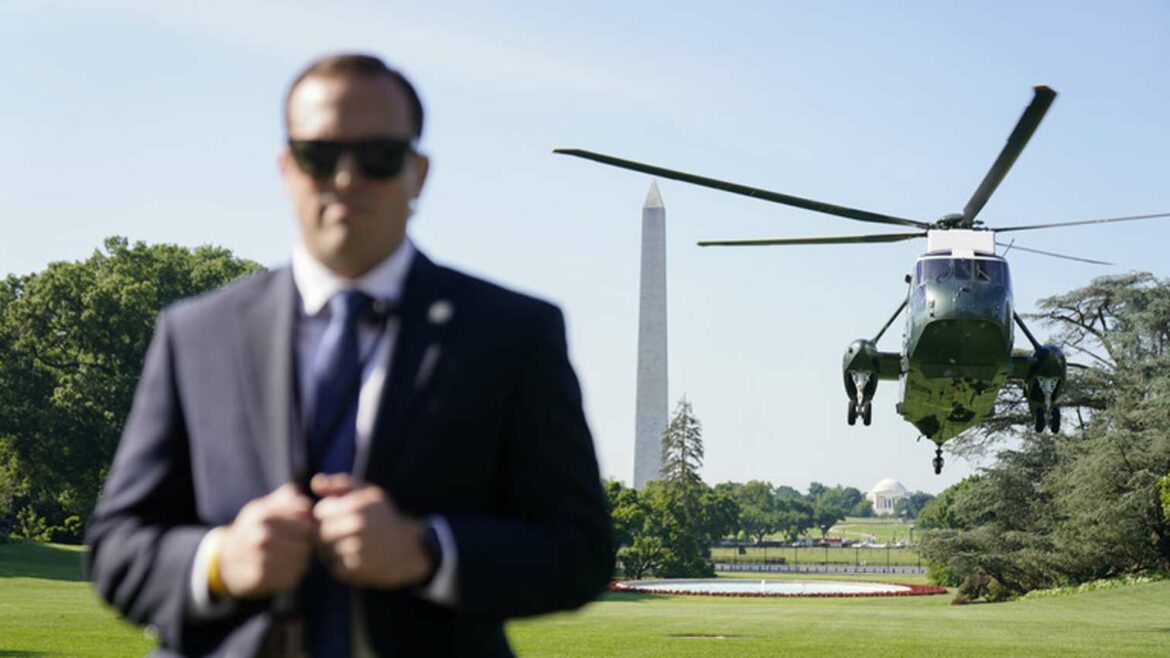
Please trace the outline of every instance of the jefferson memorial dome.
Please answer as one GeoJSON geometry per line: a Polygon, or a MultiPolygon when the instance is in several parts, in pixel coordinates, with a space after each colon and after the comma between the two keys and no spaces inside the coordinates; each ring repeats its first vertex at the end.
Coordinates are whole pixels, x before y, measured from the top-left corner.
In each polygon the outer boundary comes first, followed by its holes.
{"type": "Polygon", "coordinates": [[[893,515],[898,500],[910,496],[907,490],[898,480],[886,477],[873,486],[866,496],[871,502],[876,515],[893,515]]]}

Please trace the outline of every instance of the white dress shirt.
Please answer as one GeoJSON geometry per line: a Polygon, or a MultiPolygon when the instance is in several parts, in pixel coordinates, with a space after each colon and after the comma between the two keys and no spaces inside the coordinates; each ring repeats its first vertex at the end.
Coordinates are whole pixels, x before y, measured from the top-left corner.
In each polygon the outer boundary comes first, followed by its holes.
{"type": "MultiPolygon", "coordinates": [[[[342,290],[358,290],[387,305],[395,305],[401,300],[403,286],[416,252],[408,238],[400,248],[356,281],[341,278],[311,256],[303,244],[297,243],[292,255],[291,271],[299,295],[295,344],[302,419],[306,427],[313,407],[314,384],[308,364],[313,363],[330,318],[329,299],[342,290]]],[[[382,327],[368,322],[359,323],[359,356],[363,365],[356,424],[356,449],[353,475],[363,480],[382,390],[388,374],[399,324],[397,318],[390,318],[382,327]]],[[[429,516],[423,521],[435,529],[442,549],[441,562],[431,582],[417,592],[422,597],[436,603],[451,605],[456,604],[456,579],[457,558],[453,536],[446,520],[440,516],[429,516]]],[[[231,611],[231,601],[213,602],[206,581],[210,550],[209,534],[200,542],[191,576],[192,612],[197,617],[215,617],[231,611]]],[[[303,472],[307,449],[303,446],[293,446],[293,472],[303,472]]]]}

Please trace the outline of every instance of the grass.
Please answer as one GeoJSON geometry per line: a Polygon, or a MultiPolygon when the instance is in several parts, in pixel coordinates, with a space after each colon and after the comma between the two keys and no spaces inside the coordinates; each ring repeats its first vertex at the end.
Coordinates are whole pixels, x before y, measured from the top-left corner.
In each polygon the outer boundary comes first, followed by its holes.
{"type": "Polygon", "coordinates": [[[119,657],[145,655],[154,645],[141,630],[119,621],[111,610],[100,605],[83,574],[80,548],[54,545],[0,544],[0,658],[66,656],[119,657]]]}
{"type": "Polygon", "coordinates": [[[822,599],[746,599],[610,594],[581,611],[510,623],[507,631],[518,654],[541,656],[889,656],[1166,656],[1170,650],[1170,581],[1064,597],[998,604],[951,606],[949,596],[822,599]]]}
{"type": "MultiPolygon", "coordinates": [[[[511,622],[507,632],[521,656],[758,656],[813,655],[870,656],[1165,656],[1170,654],[1170,580],[1071,595],[993,605],[951,606],[949,596],[831,599],[746,599],[610,594],[581,611],[511,622]]],[[[112,611],[100,605],[82,575],[79,549],[73,547],[0,544],[0,658],[67,656],[71,658],[145,655],[154,645],[141,631],[118,620],[112,611]]],[[[871,575],[861,580],[912,583],[925,582],[921,576],[871,575]]],[[[826,576],[767,574],[768,578],[810,578],[826,576]]],[[[760,574],[740,575],[759,579],[760,574]]]]}
{"type": "MultiPolygon", "coordinates": [[[[872,537],[875,543],[889,543],[901,541],[909,541],[911,525],[898,519],[875,517],[871,518],[859,517],[849,517],[834,526],[828,533],[829,537],[849,539],[863,541],[868,538],[872,537]]],[[[810,536],[819,537],[819,532],[810,536]]]]}

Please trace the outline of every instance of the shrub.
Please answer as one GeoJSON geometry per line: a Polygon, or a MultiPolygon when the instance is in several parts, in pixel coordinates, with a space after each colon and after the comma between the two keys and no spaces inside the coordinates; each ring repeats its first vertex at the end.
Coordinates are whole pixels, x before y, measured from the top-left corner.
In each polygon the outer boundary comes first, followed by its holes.
{"type": "Polygon", "coordinates": [[[24,506],[17,514],[15,527],[10,535],[13,540],[37,543],[44,543],[50,541],[51,533],[44,520],[31,506],[24,506]]]}
{"type": "Polygon", "coordinates": [[[1016,592],[993,577],[982,573],[969,575],[959,587],[958,593],[952,603],[958,605],[975,602],[981,599],[990,602],[1000,602],[1010,600],[1018,596],[1016,592]]]}

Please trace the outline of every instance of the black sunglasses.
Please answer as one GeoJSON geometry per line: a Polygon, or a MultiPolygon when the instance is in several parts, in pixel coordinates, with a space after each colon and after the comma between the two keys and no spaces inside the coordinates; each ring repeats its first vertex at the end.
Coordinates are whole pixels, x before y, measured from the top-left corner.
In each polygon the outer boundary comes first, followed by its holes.
{"type": "Polygon", "coordinates": [[[354,154],[362,174],[370,179],[385,180],[395,177],[402,170],[407,154],[414,152],[414,141],[410,139],[394,138],[375,138],[349,141],[333,140],[304,140],[288,139],[289,148],[299,168],[308,175],[316,179],[323,179],[332,176],[343,153],[348,151],[354,154]]]}

